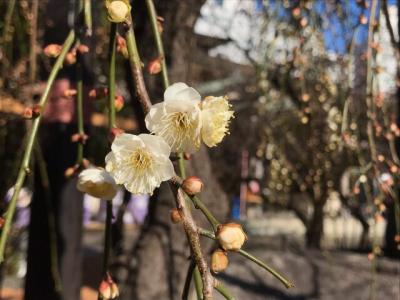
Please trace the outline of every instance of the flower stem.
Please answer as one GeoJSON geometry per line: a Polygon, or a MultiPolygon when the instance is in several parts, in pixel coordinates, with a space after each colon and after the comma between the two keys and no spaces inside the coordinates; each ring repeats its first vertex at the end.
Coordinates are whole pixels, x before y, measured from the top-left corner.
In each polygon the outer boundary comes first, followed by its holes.
{"type": "MultiPolygon", "coordinates": [[[[241,249],[236,252],[238,253],[244,257],[252,261],[269,272],[270,273],[282,283],[286,288],[290,288],[294,286],[292,282],[291,282],[282,275],[272,268],[257,258],[246,251],[241,249]]],[[[206,237],[211,239],[216,240],[216,238],[215,234],[208,230],[203,229],[199,227],[199,234],[206,237]]]]}
{"type": "Polygon", "coordinates": [[[126,41],[128,50],[129,60],[131,68],[132,74],[134,78],[136,85],[136,92],[144,112],[146,115],[149,110],[151,106],[151,101],[146,89],[142,71],[142,65],[139,54],[137,46],[133,27],[132,22],[130,17],[126,25],[127,29],[126,34],[126,41]]]}
{"type": "Polygon", "coordinates": [[[209,222],[212,226],[214,232],[218,231],[217,230],[217,228],[220,223],[209,210],[207,207],[201,200],[198,196],[193,196],[191,197],[189,196],[193,203],[196,208],[201,210],[202,212],[206,217],[209,222]]]}
{"type": "Polygon", "coordinates": [[[247,252],[241,249],[238,252],[239,254],[248,259],[252,261],[269,272],[275,277],[287,288],[295,287],[294,286],[294,284],[287,279],[282,275],[277,272],[277,271],[270,267],[260,260],[254,256],[247,252]]]}
{"type": "Polygon", "coordinates": [[[182,294],[182,300],[188,300],[190,288],[190,285],[194,270],[196,266],[195,261],[192,259],[190,262],[187,273],[182,294]]]}
{"type": "Polygon", "coordinates": [[[112,201],[107,199],[106,204],[106,211],[105,232],[105,238],[103,256],[103,275],[107,274],[111,249],[112,233],[111,231],[112,227],[112,214],[113,216],[112,207],[112,201]]]}
{"type": "Polygon", "coordinates": [[[116,39],[117,27],[117,23],[111,23],[110,41],[109,48],[109,68],[108,89],[109,111],[109,129],[115,128],[115,73],[116,51],[116,39]]]}
{"type": "Polygon", "coordinates": [[[195,288],[197,297],[198,300],[203,300],[203,294],[202,292],[203,286],[200,272],[197,266],[196,266],[193,273],[193,279],[195,284],[195,288]]]}
{"type": "MultiPolygon", "coordinates": [[[[34,119],[32,127],[28,135],[28,139],[23,158],[14,187],[14,191],[7,210],[5,214],[5,223],[0,238],[0,263],[4,261],[4,252],[12,220],[14,215],[18,196],[24,182],[26,176],[29,171],[29,165],[32,153],[33,146],[35,142],[42,117],[41,115],[34,119]]],[[[74,40],[75,34],[73,30],[71,30],[64,43],[63,48],[53,67],[48,79],[44,92],[39,102],[42,112],[47,102],[48,96],[57,75],[63,64],[64,59],[74,40]]]]}
{"type": "Polygon", "coordinates": [[[62,283],[59,268],[58,252],[56,230],[56,224],[53,204],[51,198],[50,184],[47,169],[46,163],[43,156],[39,143],[36,141],[34,149],[34,153],[36,158],[37,163],[44,192],[44,197],[46,204],[48,220],[48,226],[50,243],[49,247],[50,251],[51,268],[51,272],[53,277],[55,289],[58,293],[62,293],[62,283]]]}
{"type": "Polygon", "coordinates": [[[221,282],[217,281],[216,282],[214,286],[214,287],[225,299],[230,300],[235,300],[235,299],[230,293],[227,289],[221,282]]]}
{"type": "MultiPolygon", "coordinates": [[[[83,109],[83,78],[82,59],[81,55],[78,50],[77,56],[76,73],[77,81],[76,86],[77,92],[76,105],[77,119],[78,133],[81,137],[85,134],[84,130],[83,109]]],[[[84,139],[81,138],[78,144],[77,153],[77,159],[76,164],[81,166],[83,158],[84,139]]]]}
{"type": "MultiPolygon", "coordinates": [[[[111,23],[110,33],[109,56],[109,73],[108,84],[109,124],[110,131],[115,125],[115,102],[114,104],[115,96],[115,75],[116,49],[116,45],[117,23],[111,23]]],[[[106,201],[107,208],[106,206],[105,236],[103,256],[103,275],[107,274],[111,247],[111,243],[112,235],[111,237],[112,217],[112,199],[106,201]]]]}
{"type": "Polygon", "coordinates": [[[162,77],[165,90],[170,84],[169,83],[168,72],[166,64],[164,50],[161,36],[160,32],[158,28],[157,17],[157,15],[154,4],[152,0],[146,0],[146,3],[152,27],[152,30],[154,35],[157,48],[159,56],[161,59],[162,73],[162,77]]]}
{"type": "Polygon", "coordinates": [[[186,178],[185,161],[183,155],[184,155],[183,152],[179,152],[181,153],[178,153],[178,161],[179,173],[181,177],[182,178],[186,178]]]}
{"type": "Polygon", "coordinates": [[[91,36],[92,34],[92,19],[91,4],[91,0],[84,0],[84,22],[87,36],[91,36]]]}

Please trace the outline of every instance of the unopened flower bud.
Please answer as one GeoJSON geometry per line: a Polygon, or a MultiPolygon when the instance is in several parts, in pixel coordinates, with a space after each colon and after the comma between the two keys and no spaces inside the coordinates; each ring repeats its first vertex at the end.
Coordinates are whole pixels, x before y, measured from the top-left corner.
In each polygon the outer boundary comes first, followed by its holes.
{"type": "Polygon", "coordinates": [[[82,165],[85,169],[89,167],[90,165],[90,161],[88,159],[84,158],[82,160],[82,165]]]}
{"type": "Polygon", "coordinates": [[[161,34],[164,30],[163,26],[164,20],[164,18],[160,16],[157,16],[157,28],[159,33],[161,34]]]}
{"type": "Polygon", "coordinates": [[[90,49],[89,48],[87,45],[82,44],[80,45],[79,45],[77,49],[80,54],[84,54],[89,52],[90,49]]]}
{"type": "Polygon", "coordinates": [[[117,52],[122,54],[125,58],[128,58],[129,56],[128,50],[127,48],[126,41],[122,36],[118,35],[117,38],[117,49],[116,47],[117,52]]]}
{"type": "Polygon", "coordinates": [[[118,287],[113,280],[109,274],[107,274],[100,284],[99,289],[99,293],[102,299],[107,300],[115,299],[115,298],[119,296],[119,291],[118,287]]]}
{"type": "Polygon", "coordinates": [[[54,58],[59,56],[61,52],[62,48],[62,46],[57,44],[48,44],[44,49],[44,53],[46,56],[54,58]]]}
{"type": "Polygon", "coordinates": [[[148,72],[153,75],[156,74],[160,73],[162,68],[161,63],[161,58],[159,57],[150,61],[147,67],[148,72]]]}
{"type": "Polygon", "coordinates": [[[2,228],[5,222],[5,219],[2,217],[0,217],[0,230],[2,228]]]}
{"type": "Polygon", "coordinates": [[[182,221],[182,217],[178,209],[175,208],[170,211],[170,218],[172,222],[172,223],[176,224],[182,221]]]}
{"type": "Polygon", "coordinates": [[[111,129],[109,133],[109,138],[110,142],[113,142],[115,138],[121,134],[123,134],[125,131],[122,129],[115,127],[111,129]]]}
{"type": "Polygon", "coordinates": [[[86,140],[90,137],[88,135],[84,134],[76,133],[71,136],[71,142],[78,142],[84,144],[85,144],[86,140]]]}
{"type": "Polygon", "coordinates": [[[99,99],[104,97],[108,95],[108,89],[105,87],[99,87],[97,88],[91,89],[88,94],[90,98],[94,98],[99,99]]]}
{"type": "Polygon", "coordinates": [[[247,237],[243,230],[242,225],[235,223],[229,223],[223,224],[218,226],[217,233],[217,238],[221,246],[225,250],[230,250],[235,251],[240,250],[243,245],[247,239],[247,237]]]}
{"type": "Polygon", "coordinates": [[[78,166],[75,165],[75,166],[67,168],[64,173],[64,176],[67,178],[69,178],[76,174],[77,170],[78,170],[78,166]]]}
{"type": "Polygon", "coordinates": [[[212,253],[211,260],[211,268],[212,272],[217,273],[225,270],[227,267],[229,263],[229,260],[226,252],[220,249],[218,249],[212,253]]]}
{"type": "Polygon", "coordinates": [[[118,112],[123,108],[124,104],[124,98],[120,95],[116,96],[115,95],[115,99],[114,103],[116,111],[118,112]]]}
{"type": "Polygon", "coordinates": [[[31,107],[27,107],[24,112],[23,117],[26,119],[32,119],[37,117],[40,116],[41,112],[41,106],[37,104],[36,104],[31,107]]]}
{"type": "Polygon", "coordinates": [[[72,52],[68,52],[65,57],[64,62],[67,65],[71,65],[76,63],[76,52],[74,51],[70,51],[72,52]]]}
{"type": "Polygon", "coordinates": [[[69,97],[67,98],[75,96],[77,94],[77,90],[75,89],[66,89],[65,91],[64,89],[63,95],[64,93],[64,97],[69,97]]]}
{"type": "Polygon", "coordinates": [[[204,184],[203,183],[200,178],[199,178],[195,176],[191,176],[187,178],[182,182],[182,189],[189,195],[195,195],[201,192],[204,184]]]}
{"type": "Polygon", "coordinates": [[[106,2],[106,6],[108,14],[109,21],[116,23],[120,23],[125,21],[131,9],[130,4],[129,6],[129,1],[125,0],[110,0],[106,2]]]}

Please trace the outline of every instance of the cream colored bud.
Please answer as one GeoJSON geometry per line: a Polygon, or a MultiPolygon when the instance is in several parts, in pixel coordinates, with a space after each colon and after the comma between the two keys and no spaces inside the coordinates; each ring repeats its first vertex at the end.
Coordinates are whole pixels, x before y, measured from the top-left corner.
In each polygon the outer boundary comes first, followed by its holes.
{"type": "Polygon", "coordinates": [[[199,178],[195,176],[190,176],[183,181],[182,185],[182,189],[189,195],[195,195],[201,192],[203,188],[203,184],[204,185],[200,178],[199,178]]]}
{"type": "Polygon", "coordinates": [[[130,10],[131,9],[129,3],[126,1],[119,0],[115,0],[113,1],[109,1],[107,5],[108,17],[110,21],[116,23],[120,23],[125,21],[130,10]]]}
{"type": "Polygon", "coordinates": [[[217,232],[217,238],[221,246],[225,250],[230,250],[235,251],[240,250],[243,245],[247,239],[246,234],[245,234],[241,225],[236,223],[226,223],[228,224],[219,225],[217,232]]]}
{"type": "Polygon", "coordinates": [[[229,263],[229,260],[226,252],[220,249],[216,249],[218,250],[214,251],[211,257],[211,268],[212,272],[217,273],[225,270],[227,267],[229,263]]]}

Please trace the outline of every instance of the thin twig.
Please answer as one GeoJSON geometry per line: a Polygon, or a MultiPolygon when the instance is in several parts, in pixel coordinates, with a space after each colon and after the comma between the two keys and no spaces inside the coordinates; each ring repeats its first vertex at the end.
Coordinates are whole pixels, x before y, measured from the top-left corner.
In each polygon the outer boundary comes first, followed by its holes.
{"type": "MultiPolygon", "coordinates": [[[[108,126],[110,130],[115,127],[115,72],[116,45],[117,23],[112,22],[110,32],[109,57],[109,71],[108,84],[109,124],[108,126]]],[[[105,236],[103,252],[103,267],[102,271],[104,276],[107,274],[111,250],[112,238],[112,224],[113,210],[112,199],[108,199],[106,202],[106,211],[105,232],[105,236]]],[[[102,298],[99,292],[98,299],[101,300],[102,298]]]]}
{"type": "MultiPolygon", "coordinates": [[[[152,0],[146,0],[146,3],[152,27],[152,30],[155,38],[156,46],[157,46],[158,54],[161,60],[161,64],[162,68],[161,69],[164,87],[166,89],[169,85],[168,71],[167,69],[164,50],[161,35],[158,26],[157,15],[154,4],[152,0]]],[[[184,177],[183,174],[182,177],[184,177]]]]}
{"type": "Polygon", "coordinates": [[[91,36],[92,34],[92,19],[91,4],[91,0],[84,0],[84,21],[86,33],[86,36],[91,36]]]}
{"type": "MultiPolygon", "coordinates": [[[[238,253],[244,257],[252,261],[269,272],[270,273],[282,283],[286,288],[290,288],[294,286],[294,284],[282,275],[272,268],[257,258],[246,251],[241,249],[236,252],[238,253]]],[[[211,239],[216,240],[216,238],[215,234],[210,231],[200,228],[198,228],[198,230],[199,234],[206,237],[211,239]]]]}
{"type": "Polygon", "coordinates": [[[202,300],[204,299],[202,291],[203,287],[201,276],[201,275],[197,266],[196,266],[194,270],[193,277],[193,278],[195,285],[196,295],[198,300],[202,300]]]}
{"type": "Polygon", "coordinates": [[[214,282],[214,287],[225,299],[230,300],[235,300],[234,296],[232,296],[227,288],[219,281],[215,279],[214,282]]]}
{"type": "Polygon", "coordinates": [[[143,76],[142,68],[142,64],[140,58],[136,42],[135,35],[131,18],[129,20],[126,24],[126,39],[129,57],[129,60],[131,68],[132,74],[134,78],[136,86],[136,92],[138,96],[140,102],[145,114],[147,114],[150,109],[151,105],[151,101],[149,96],[147,92],[143,76]]]}
{"type": "MultiPolygon", "coordinates": [[[[14,188],[14,192],[5,215],[5,223],[0,238],[0,263],[4,262],[4,252],[11,224],[15,211],[17,199],[25,179],[27,172],[29,172],[29,167],[33,146],[35,142],[42,117],[40,114],[33,122],[32,129],[28,134],[28,138],[22,162],[14,188]]],[[[64,43],[63,48],[53,67],[51,72],[47,81],[46,87],[39,102],[42,113],[47,102],[48,96],[56,77],[62,66],[64,59],[74,40],[75,34],[73,30],[71,30],[64,43]]]]}
{"type": "Polygon", "coordinates": [[[59,268],[58,252],[56,230],[56,224],[53,204],[51,199],[51,195],[50,184],[47,169],[46,162],[43,156],[39,143],[36,140],[36,144],[34,150],[37,163],[44,192],[44,199],[46,203],[47,212],[48,220],[48,226],[50,243],[49,247],[50,251],[51,268],[51,272],[53,277],[55,289],[60,295],[62,291],[62,283],[59,268]]]}
{"type": "Polygon", "coordinates": [[[109,112],[109,128],[111,129],[115,127],[115,73],[116,51],[116,39],[117,27],[117,23],[111,23],[110,37],[109,52],[109,69],[108,86],[109,92],[108,90],[109,112]]]}
{"type": "Polygon", "coordinates": [[[36,56],[36,49],[37,41],[36,43],[37,35],[37,23],[38,11],[39,1],[37,0],[33,0],[32,4],[31,15],[32,13],[32,18],[30,24],[30,43],[29,64],[30,68],[29,69],[29,82],[34,83],[36,76],[37,65],[36,56]]]}
{"type": "Polygon", "coordinates": [[[182,300],[188,300],[189,293],[190,289],[190,285],[194,270],[196,266],[196,265],[193,259],[191,259],[188,269],[186,277],[182,294],[182,300]]]}

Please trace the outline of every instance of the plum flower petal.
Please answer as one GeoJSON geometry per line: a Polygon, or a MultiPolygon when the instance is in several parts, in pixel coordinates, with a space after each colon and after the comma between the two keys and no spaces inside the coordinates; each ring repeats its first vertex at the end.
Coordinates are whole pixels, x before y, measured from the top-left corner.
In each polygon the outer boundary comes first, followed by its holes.
{"type": "Polygon", "coordinates": [[[146,134],[137,135],[127,134],[121,134],[116,137],[111,147],[111,152],[105,157],[106,165],[106,169],[118,184],[123,184],[127,190],[134,194],[152,194],[155,188],[159,187],[162,182],[168,180],[175,175],[174,169],[169,157],[171,151],[169,145],[161,138],[157,136],[146,134]]]}
{"type": "Polygon", "coordinates": [[[229,132],[228,129],[230,121],[233,116],[233,111],[229,110],[231,106],[228,101],[225,97],[215,97],[211,96],[204,99],[201,104],[201,111],[203,124],[201,132],[202,139],[205,144],[209,147],[213,147],[220,143],[226,134],[229,132]]]}
{"type": "Polygon", "coordinates": [[[147,129],[152,133],[163,138],[171,148],[172,152],[185,152],[192,153],[198,150],[201,140],[201,113],[199,105],[201,98],[200,94],[194,89],[188,86],[184,83],[175,83],[166,89],[164,96],[164,102],[159,103],[152,106],[145,119],[147,129]]]}
{"type": "Polygon", "coordinates": [[[77,189],[82,192],[86,193],[94,197],[104,199],[110,200],[115,197],[117,192],[118,188],[117,184],[107,171],[101,168],[92,168],[94,167],[83,170],[78,176],[77,189]]]}

